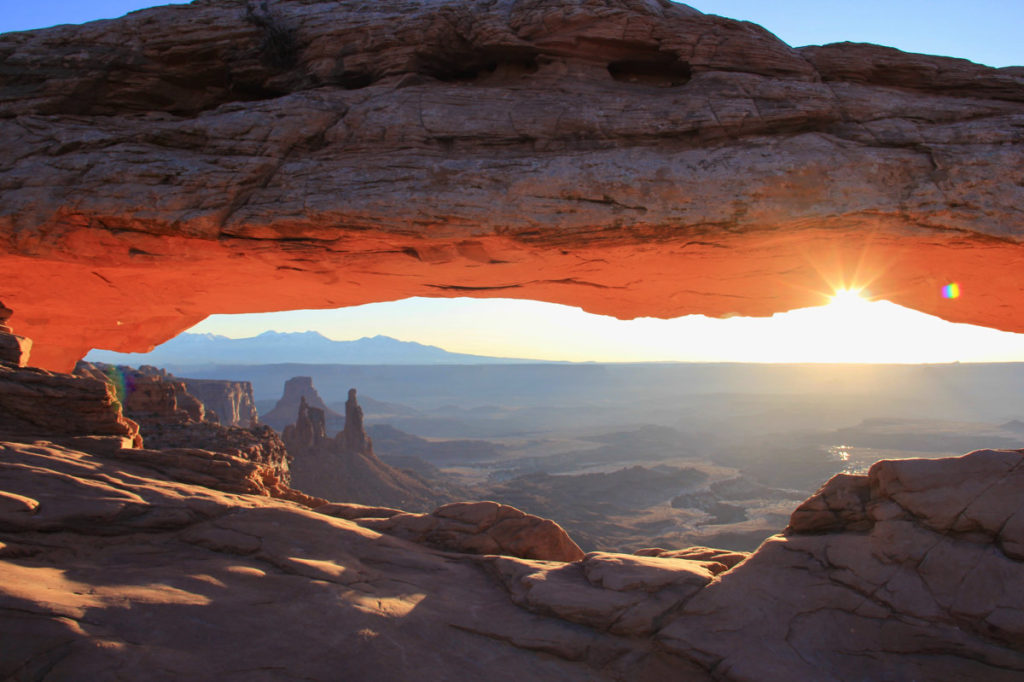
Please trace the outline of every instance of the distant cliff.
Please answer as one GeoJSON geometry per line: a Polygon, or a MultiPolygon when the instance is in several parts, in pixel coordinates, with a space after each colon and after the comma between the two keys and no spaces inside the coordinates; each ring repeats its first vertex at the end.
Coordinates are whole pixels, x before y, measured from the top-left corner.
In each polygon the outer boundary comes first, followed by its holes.
{"type": "Polygon", "coordinates": [[[202,402],[208,411],[215,412],[220,423],[226,426],[236,426],[247,428],[259,425],[259,418],[254,402],[252,384],[247,381],[211,380],[183,378],[187,390],[202,402]]]}
{"type": "Polygon", "coordinates": [[[320,410],[324,418],[325,432],[334,434],[344,428],[345,420],[343,415],[330,409],[325,403],[313,385],[313,377],[303,376],[297,376],[289,379],[285,382],[282,395],[273,409],[262,415],[261,420],[281,432],[293,422],[300,409],[300,404],[303,400],[310,407],[320,410]]]}

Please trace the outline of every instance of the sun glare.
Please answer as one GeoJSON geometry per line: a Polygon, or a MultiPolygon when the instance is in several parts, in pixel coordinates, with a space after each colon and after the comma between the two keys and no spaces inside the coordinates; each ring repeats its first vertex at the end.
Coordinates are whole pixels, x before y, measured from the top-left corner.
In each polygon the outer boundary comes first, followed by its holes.
{"type": "Polygon", "coordinates": [[[863,290],[859,289],[839,289],[835,293],[831,298],[830,305],[834,306],[845,307],[863,304],[868,302],[866,298],[862,295],[863,290]]]}

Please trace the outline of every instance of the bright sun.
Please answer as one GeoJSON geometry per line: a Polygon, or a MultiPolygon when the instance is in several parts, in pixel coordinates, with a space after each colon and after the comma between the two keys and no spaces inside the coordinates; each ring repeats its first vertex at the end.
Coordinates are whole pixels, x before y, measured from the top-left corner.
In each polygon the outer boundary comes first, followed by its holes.
{"type": "Polygon", "coordinates": [[[869,302],[862,295],[862,289],[839,289],[835,293],[831,298],[830,306],[840,306],[844,307],[863,304],[869,302]]]}

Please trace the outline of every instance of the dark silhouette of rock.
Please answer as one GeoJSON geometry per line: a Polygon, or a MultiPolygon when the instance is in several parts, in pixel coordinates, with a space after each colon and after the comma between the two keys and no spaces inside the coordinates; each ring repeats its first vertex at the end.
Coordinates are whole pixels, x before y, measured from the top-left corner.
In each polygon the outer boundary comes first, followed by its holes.
{"type": "Polygon", "coordinates": [[[7,325],[7,321],[14,311],[4,306],[0,301],[0,363],[6,363],[21,367],[27,366],[32,346],[31,340],[20,336],[14,335],[11,327],[7,325]]]}
{"type": "MultiPolygon", "coordinates": [[[[294,389],[290,395],[297,395],[297,411],[295,423],[284,428],[283,441],[292,459],[290,467],[293,485],[304,491],[333,501],[400,508],[414,511],[430,509],[446,501],[444,493],[434,490],[428,483],[412,474],[387,465],[374,454],[371,441],[366,435],[355,389],[350,390],[346,410],[347,419],[344,429],[331,438],[326,436],[324,409],[309,405],[304,394],[294,389]]],[[[304,390],[312,389],[312,382],[305,376],[287,382],[304,390]]]]}
{"type": "Polygon", "coordinates": [[[309,451],[317,447],[323,442],[327,440],[324,419],[324,413],[322,409],[308,406],[305,396],[301,396],[297,415],[295,423],[284,428],[282,435],[283,442],[290,451],[299,452],[309,451]]]}
{"type": "Polygon", "coordinates": [[[348,393],[348,397],[345,406],[345,427],[338,436],[339,445],[344,452],[365,453],[372,452],[372,444],[364,429],[363,418],[363,412],[356,399],[356,388],[351,388],[348,393]]]}

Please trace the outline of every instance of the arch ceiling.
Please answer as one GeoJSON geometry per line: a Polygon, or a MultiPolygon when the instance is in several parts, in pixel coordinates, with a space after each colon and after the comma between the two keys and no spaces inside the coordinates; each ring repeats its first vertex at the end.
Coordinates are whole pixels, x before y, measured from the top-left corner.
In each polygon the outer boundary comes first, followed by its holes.
{"type": "Polygon", "coordinates": [[[211,314],[343,306],[414,296],[498,296],[551,300],[614,316],[761,315],[821,303],[836,287],[852,287],[951,320],[1024,332],[1017,306],[1024,297],[1024,72],[856,43],[792,49],[761,28],[658,0],[496,0],[492,2],[353,2],[202,0],[133,13],[121,19],[0,36],[0,300],[13,310],[12,327],[35,340],[34,365],[65,370],[92,347],[143,352],[211,314]],[[942,287],[958,282],[960,298],[942,298],[942,287]]]}

